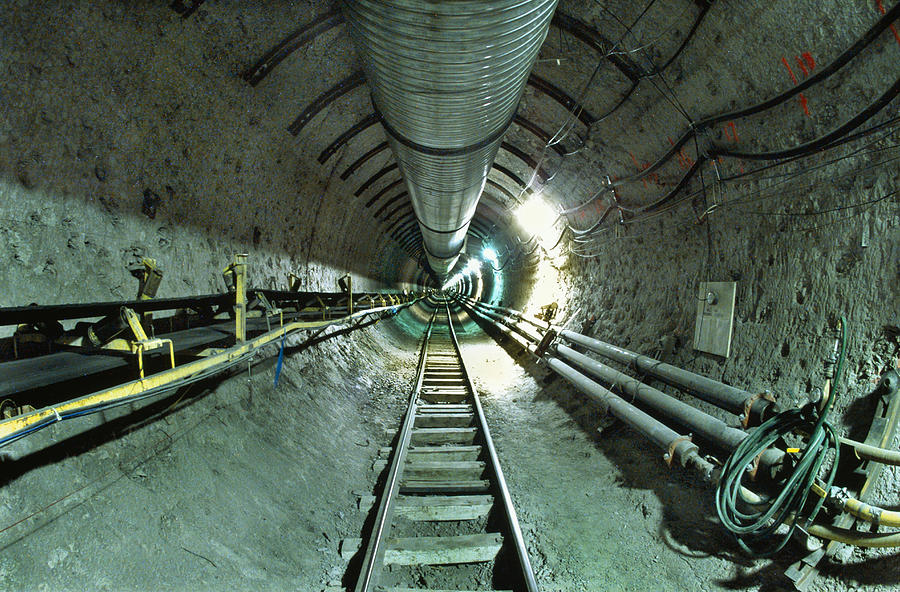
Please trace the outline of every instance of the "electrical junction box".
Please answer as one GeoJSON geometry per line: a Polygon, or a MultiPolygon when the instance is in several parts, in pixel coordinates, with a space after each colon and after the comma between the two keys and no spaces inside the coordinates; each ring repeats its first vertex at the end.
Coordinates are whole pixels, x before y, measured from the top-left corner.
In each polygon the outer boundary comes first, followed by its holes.
{"type": "Polygon", "coordinates": [[[726,358],[730,355],[730,345],[732,336],[734,307],[736,294],[736,282],[700,282],[697,298],[697,313],[694,337],[694,349],[726,358]]]}

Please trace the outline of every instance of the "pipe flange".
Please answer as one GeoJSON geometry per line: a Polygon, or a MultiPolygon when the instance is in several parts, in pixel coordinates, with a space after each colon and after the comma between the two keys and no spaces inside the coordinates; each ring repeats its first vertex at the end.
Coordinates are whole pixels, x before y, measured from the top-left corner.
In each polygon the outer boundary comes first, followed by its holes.
{"type": "Polygon", "coordinates": [[[751,480],[755,482],[759,471],[761,459],[763,455],[766,451],[764,451],[759,453],[748,467],[747,473],[751,480]]]}
{"type": "Polygon", "coordinates": [[[547,351],[550,346],[555,339],[557,335],[557,331],[551,328],[550,327],[544,335],[536,350],[537,357],[542,357],[547,351]]]}
{"type": "Polygon", "coordinates": [[[675,455],[676,447],[683,442],[687,442],[692,443],[692,435],[688,435],[686,436],[681,436],[673,440],[669,445],[667,453],[664,455],[664,459],[669,467],[671,467],[675,455]]]}
{"type": "Polygon", "coordinates": [[[749,425],[752,407],[755,402],[760,399],[768,401],[774,404],[776,401],[774,397],[767,391],[762,392],[748,397],[743,404],[743,413],[741,417],[741,426],[746,429],[749,425]]]}

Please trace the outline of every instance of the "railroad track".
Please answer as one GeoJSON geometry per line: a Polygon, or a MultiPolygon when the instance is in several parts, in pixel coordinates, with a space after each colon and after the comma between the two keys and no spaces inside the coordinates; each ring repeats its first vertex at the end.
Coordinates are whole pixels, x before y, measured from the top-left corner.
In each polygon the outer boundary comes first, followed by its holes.
{"type": "Polygon", "coordinates": [[[396,443],[371,534],[367,541],[356,592],[386,592],[495,590],[533,592],[538,590],[518,523],[476,390],[463,364],[446,300],[429,300],[435,308],[422,348],[416,384],[396,443]]]}

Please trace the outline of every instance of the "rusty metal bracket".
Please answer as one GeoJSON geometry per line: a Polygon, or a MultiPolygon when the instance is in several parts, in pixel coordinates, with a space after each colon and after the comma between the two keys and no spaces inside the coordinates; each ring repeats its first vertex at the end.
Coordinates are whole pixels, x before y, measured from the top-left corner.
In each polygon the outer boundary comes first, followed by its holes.
{"type": "Polygon", "coordinates": [[[664,455],[664,459],[669,467],[671,467],[673,460],[675,456],[675,451],[679,444],[686,441],[692,443],[692,435],[687,435],[676,438],[670,442],[667,453],[664,455]]]}
{"type": "Polygon", "coordinates": [[[542,357],[547,351],[550,346],[555,339],[557,335],[557,331],[551,328],[547,330],[537,348],[535,353],[538,357],[542,357]]]}
{"type": "Polygon", "coordinates": [[[752,407],[757,400],[766,400],[772,403],[776,402],[775,398],[768,392],[763,392],[750,396],[745,400],[743,406],[743,413],[741,417],[741,426],[746,429],[749,425],[752,407]]]}

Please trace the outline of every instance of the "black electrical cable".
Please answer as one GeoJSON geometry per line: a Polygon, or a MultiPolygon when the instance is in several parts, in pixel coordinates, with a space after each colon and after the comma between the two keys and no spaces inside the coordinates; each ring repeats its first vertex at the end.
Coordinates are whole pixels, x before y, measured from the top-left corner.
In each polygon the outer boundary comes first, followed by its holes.
{"type": "MultiPolygon", "coordinates": [[[[752,192],[758,194],[767,191],[817,169],[854,156],[872,145],[882,141],[891,133],[896,132],[890,132],[868,143],[851,153],[813,167],[807,167],[803,169],[782,175],[783,178],[773,185],[752,192]]],[[[702,193],[702,189],[687,194],[677,200],[669,202],[666,208],[656,210],[653,214],[632,218],[624,221],[625,224],[632,224],[646,220],[668,211],[687,200],[694,198],[702,193]]],[[[852,140],[867,136],[882,129],[887,125],[900,119],[893,118],[850,136],[845,137],[831,144],[828,148],[833,148],[852,140]]],[[[597,234],[604,231],[599,229],[601,224],[597,223],[585,232],[576,233],[574,239],[576,243],[587,244],[593,241],[597,234]]],[[[854,169],[850,172],[858,173],[896,160],[899,157],[894,157],[854,169]]],[[[796,161],[810,155],[801,155],[756,169],[757,172],[796,161]]],[[[724,207],[730,207],[763,199],[768,197],[757,197],[752,199],[743,199],[718,205],[724,207]]],[[[748,173],[729,177],[725,177],[719,180],[725,182],[747,177],[748,173]]],[[[881,148],[875,152],[896,148],[897,144],[881,148]]]]}
{"type": "MultiPolygon", "coordinates": [[[[696,123],[674,143],[669,151],[649,167],[635,175],[608,184],[583,204],[563,211],[562,215],[569,215],[594,202],[604,190],[608,191],[620,185],[642,179],[660,167],[684,146],[689,139],[694,138],[700,128],[722,121],[753,114],[775,106],[794,96],[806,88],[826,79],[848,62],[873,41],[900,15],[900,3],[889,11],[857,42],[817,74],[784,93],[751,107],[704,119],[696,123]]],[[[706,156],[698,154],[697,160],[672,191],[647,206],[640,208],[640,212],[657,211],[672,200],[698,171],[701,164],[710,156],[725,156],[752,159],[774,159],[805,155],[811,151],[820,150],[836,145],[831,143],[860,125],[886,105],[897,93],[897,83],[864,112],[834,131],[809,143],[786,150],[763,153],[745,153],[730,150],[714,145],[706,156]]],[[[581,235],[588,234],[599,228],[599,223],[586,230],[576,229],[567,222],[569,229],[581,235]]]]}
{"type": "Polygon", "coordinates": [[[599,219],[594,225],[589,228],[585,230],[580,230],[576,229],[567,223],[567,226],[572,233],[577,237],[586,235],[591,233],[601,226],[606,220],[610,214],[612,210],[611,204],[604,212],[599,219]]]}
{"type": "Polygon", "coordinates": [[[676,50],[664,64],[658,68],[656,68],[656,71],[665,71],[684,50],[695,34],[713,4],[713,0],[710,0],[704,3],[701,9],[688,32],[682,42],[676,50]]]}
{"type": "Polygon", "coordinates": [[[809,154],[826,148],[835,140],[839,139],[864,123],[886,106],[900,93],[900,78],[898,78],[892,86],[873,103],[863,111],[835,130],[810,142],[788,149],[765,152],[741,152],[714,145],[708,151],[708,157],[722,156],[750,160],[774,160],[791,157],[797,155],[809,154]]]}
{"type": "Polygon", "coordinates": [[[774,107],[790,99],[806,89],[827,79],[859,54],[861,50],[868,46],[900,16],[900,3],[898,3],[871,27],[861,38],[834,60],[817,73],[784,92],[767,100],[745,108],[705,118],[694,123],[691,128],[682,134],[669,150],[647,168],[633,175],[618,180],[605,186],[606,190],[641,180],[654,172],[673,158],[684,145],[700,130],[715,124],[756,114],[774,107]]]}
{"type": "Polygon", "coordinates": [[[712,0],[704,4],[695,19],[691,27],[679,46],[664,64],[657,66],[650,60],[652,68],[651,73],[646,74],[633,83],[629,89],[612,108],[602,115],[596,118],[590,125],[591,128],[614,114],[617,110],[623,106],[637,89],[642,79],[660,74],[664,71],[680,56],[696,33],[712,5],[712,0]]]}
{"type": "Polygon", "coordinates": [[[900,194],[900,190],[895,190],[876,198],[848,205],[844,205],[811,212],[788,212],[766,211],[738,210],[739,212],[754,215],[794,217],[804,217],[815,216],[867,206],[876,204],[896,195],[900,194]]]}
{"type": "MultiPolygon", "coordinates": [[[[895,191],[874,199],[835,207],[808,213],[799,213],[795,217],[802,217],[813,216],[853,209],[861,209],[857,212],[828,223],[806,228],[794,229],[789,232],[800,232],[819,229],[834,224],[849,220],[862,214],[869,207],[886,200],[899,192],[895,191]]],[[[629,235],[621,237],[616,237],[616,240],[629,239],[638,239],[651,236],[677,239],[680,235],[696,226],[696,220],[666,231],[662,234],[658,231],[646,232],[635,235],[629,235]]],[[[570,248],[571,252],[583,258],[589,258],[597,256],[597,252],[586,254],[584,249],[589,245],[595,246],[596,236],[602,232],[608,232],[612,229],[608,227],[586,239],[573,241],[579,245],[583,245],[581,252],[570,248]]],[[[727,208],[740,204],[763,199],[772,199],[768,196],[751,200],[742,200],[720,204],[720,207],[727,208]]],[[[791,216],[791,213],[741,211],[744,213],[766,215],[784,215],[791,216]]],[[[643,222],[653,216],[628,221],[625,223],[643,222]]],[[[778,197],[784,197],[784,193],[779,193],[778,197]]],[[[701,193],[697,191],[695,195],[701,193]]]]}
{"type": "Polygon", "coordinates": [[[696,161],[682,178],[673,190],[654,202],[639,209],[640,212],[652,212],[667,204],[683,189],[704,163],[712,157],[719,156],[752,160],[775,160],[800,155],[809,155],[835,146],[837,142],[841,141],[843,136],[856,129],[876,114],[900,94],[900,78],[873,103],[850,120],[831,132],[804,144],[788,149],[758,153],[738,152],[724,149],[714,145],[704,154],[699,154],[696,161]]]}
{"type": "MultiPolygon", "coordinates": [[[[746,108],[706,118],[697,122],[675,142],[667,152],[647,168],[634,175],[606,184],[588,200],[577,206],[563,210],[562,214],[567,216],[578,211],[594,202],[600,194],[622,185],[638,181],[653,173],[667,162],[701,129],[720,122],[755,114],[778,105],[798,94],[807,88],[825,80],[851,60],[863,49],[869,45],[900,16],[900,2],[888,11],[858,40],[849,48],[819,72],[792,88],[770,99],[746,108]]],[[[670,192],[664,199],[671,199],[674,195],[670,192]]],[[[650,206],[657,206],[664,200],[659,200],[650,206]]],[[[732,150],[731,155],[744,154],[732,150]]],[[[684,178],[678,184],[683,186],[684,178]]]]}
{"type": "MultiPolygon", "coordinates": [[[[779,167],[808,157],[808,155],[798,155],[790,158],[781,160],[768,164],[740,173],[720,178],[724,182],[732,181],[748,177],[770,169],[779,167]]],[[[842,144],[859,138],[867,136],[889,125],[900,122],[900,117],[895,117],[887,121],[862,131],[843,138],[842,144]]],[[[849,155],[845,155],[810,168],[809,170],[813,170],[824,167],[844,159],[851,157],[857,153],[863,151],[872,144],[882,141],[888,134],[896,132],[892,131],[884,136],[864,145],[849,155]]],[[[793,175],[795,173],[784,173],[784,174],[771,177],[763,177],[756,180],[763,180],[793,175]]],[[[884,149],[889,149],[896,146],[891,146],[884,149]]]]}

